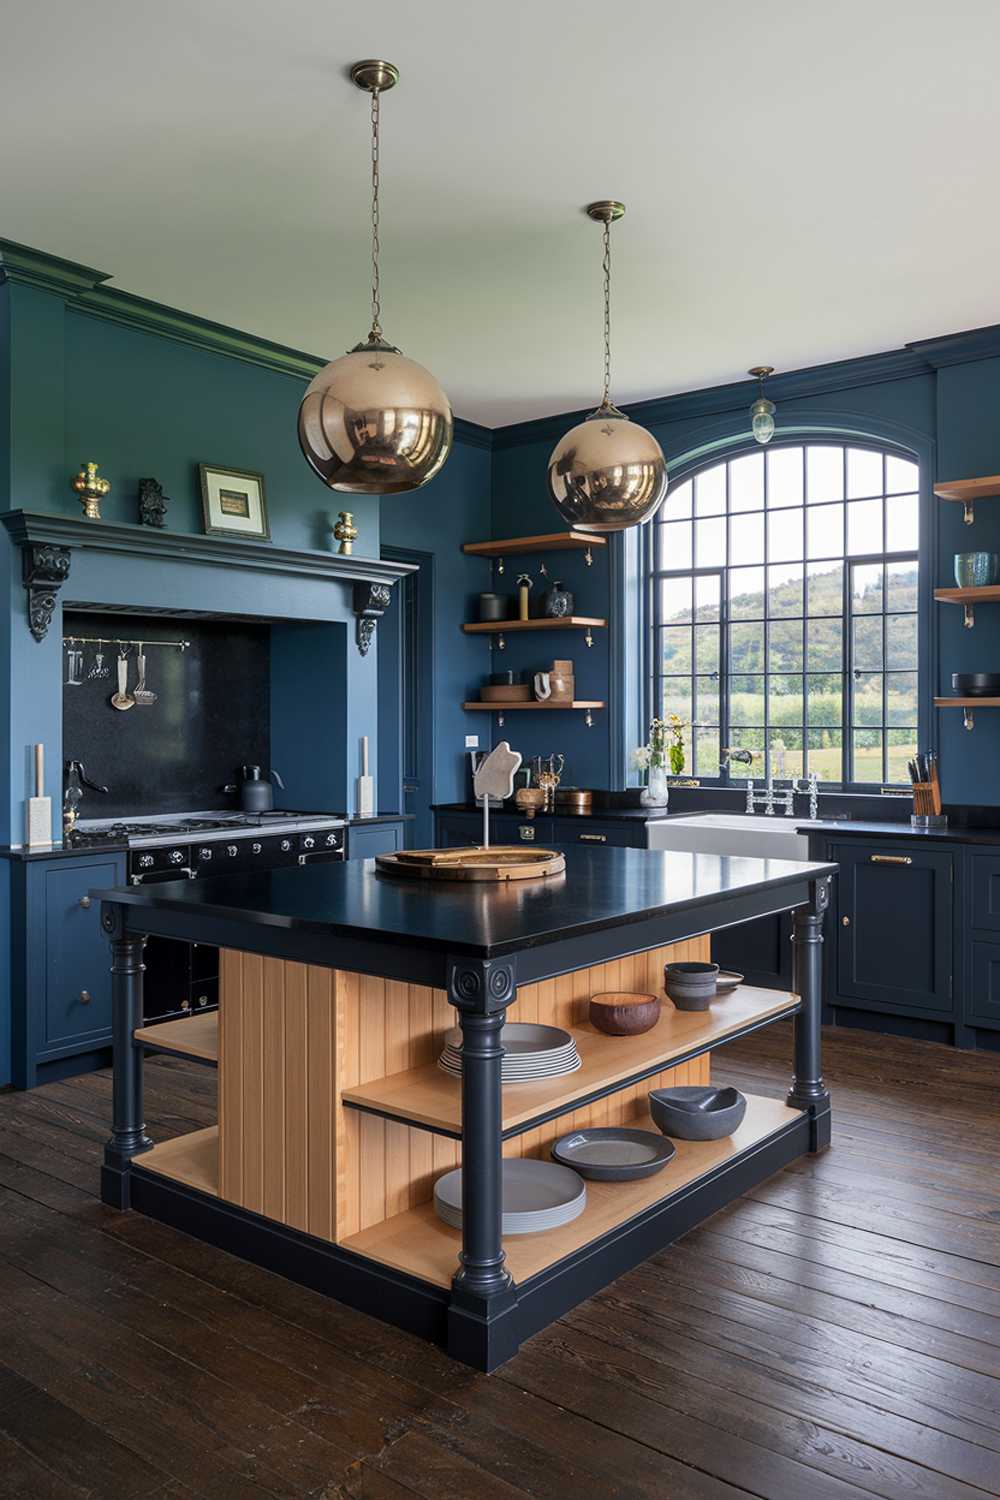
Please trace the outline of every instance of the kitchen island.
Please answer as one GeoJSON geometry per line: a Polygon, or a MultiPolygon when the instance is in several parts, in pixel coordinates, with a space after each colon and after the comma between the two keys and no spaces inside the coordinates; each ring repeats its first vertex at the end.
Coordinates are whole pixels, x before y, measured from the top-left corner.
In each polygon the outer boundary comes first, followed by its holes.
{"type": "Polygon", "coordinates": [[[820,1065],[821,930],[835,865],[628,849],[570,848],[564,874],[503,884],[444,884],[381,875],[370,861],[97,891],[112,952],[114,1051],[113,1129],[101,1170],[104,1202],[145,1213],[444,1345],[454,1357],[487,1371],[512,1356],[521,1341],[793,1159],[829,1144],[830,1105],[820,1065]],[[590,1182],[584,1213],[561,1229],[502,1239],[501,1166],[503,1155],[546,1156],[553,1141],[580,1125],[649,1125],[646,1098],[653,1086],[707,1082],[713,1047],[793,1015],[794,1063],[787,1100],[750,1097],[744,1122],[730,1139],[681,1143],[667,1168],[630,1183],[590,1182]],[[661,992],[664,961],[707,958],[709,933],[785,909],[794,911],[795,993],[741,987],[705,1012],[679,1012],[667,1001],[656,1027],[637,1038],[606,1037],[587,1022],[589,996],[605,989],[661,992]],[[147,934],[215,945],[222,949],[219,1027],[206,1018],[142,1026],[142,952],[147,934]],[[177,1053],[219,1067],[219,1125],[154,1145],[143,1121],[143,1060],[147,1050],[177,1053]],[[573,1032],[583,1065],[564,1077],[501,1088],[502,1028],[507,1017],[562,1025],[573,1032]],[[463,1229],[438,1220],[431,1200],[435,1178],[463,1163],[463,1229]],[[435,1066],[444,1033],[457,1018],[463,1035],[464,1085],[435,1066]]]}

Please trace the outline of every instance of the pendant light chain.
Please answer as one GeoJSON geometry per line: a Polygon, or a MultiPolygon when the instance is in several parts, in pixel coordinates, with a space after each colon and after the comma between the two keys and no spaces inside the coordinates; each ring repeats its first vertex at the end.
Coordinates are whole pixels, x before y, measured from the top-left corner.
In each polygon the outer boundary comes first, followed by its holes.
{"type": "Polygon", "coordinates": [[[380,129],[379,106],[380,92],[377,88],[372,90],[371,114],[372,132],[371,160],[372,164],[372,322],[370,337],[372,341],[382,339],[379,260],[380,249],[379,232],[380,205],[379,201],[380,129]]]}
{"type": "Polygon", "coordinates": [[[611,325],[610,302],[611,266],[610,230],[610,221],[605,221],[603,228],[603,240],[604,246],[603,263],[604,285],[604,384],[601,405],[602,410],[610,405],[611,367],[611,325]]]}

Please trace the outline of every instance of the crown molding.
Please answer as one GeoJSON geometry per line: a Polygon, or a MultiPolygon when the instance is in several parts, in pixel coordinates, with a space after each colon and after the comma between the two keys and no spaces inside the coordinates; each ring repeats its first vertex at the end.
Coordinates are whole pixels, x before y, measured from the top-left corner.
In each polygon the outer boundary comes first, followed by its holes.
{"type": "Polygon", "coordinates": [[[990,358],[1000,357],[1000,325],[990,325],[985,327],[969,330],[954,334],[907,343],[906,348],[915,353],[935,369],[947,366],[990,358]]]}
{"type": "Polygon", "coordinates": [[[108,274],[5,239],[0,238],[0,280],[32,286],[71,298],[110,279],[108,274]]]}

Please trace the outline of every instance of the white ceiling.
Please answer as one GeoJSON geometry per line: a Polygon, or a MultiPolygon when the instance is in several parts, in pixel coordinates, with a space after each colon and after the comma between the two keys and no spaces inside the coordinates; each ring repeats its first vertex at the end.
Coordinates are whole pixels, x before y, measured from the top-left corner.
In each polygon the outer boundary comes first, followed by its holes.
{"type": "Polygon", "coordinates": [[[491,426],[592,403],[600,385],[600,231],[579,212],[591,197],[621,197],[629,211],[615,231],[615,397],[621,402],[729,381],[760,361],[786,369],[899,346],[905,341],[1000,321],[998,177],[1000,7],[992,0],[771,0],[763,6],[740,0],[478,0],[374,0],[368,7],[302,0],[39,0],[7,9],[0,40],[0,235],[112,272],[113,285],[320,355],[336,355],[367,333],[368,102],[343,76],[355,58],[383,55],[401,67],[401,83],[383,102],[383,285],[386,334],[440,377],[458,414],[491,426]]]}

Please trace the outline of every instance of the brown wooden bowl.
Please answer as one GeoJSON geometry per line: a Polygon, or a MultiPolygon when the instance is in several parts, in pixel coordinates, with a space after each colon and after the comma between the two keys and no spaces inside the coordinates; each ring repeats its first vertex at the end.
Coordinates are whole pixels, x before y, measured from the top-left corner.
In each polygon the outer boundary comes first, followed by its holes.
{"type": "Polygon", "coordinates": [[[661,1008],[660,997],[651,994],[628,992],[603,992],[590,998],[590,1021],[599,1031],[612,1036],[632,1036],[642,1034],[653,1028],[659,1019],[661,1008]]]}
{"type": "Polygon", "coordinates": [[[495,703],[508,703],[527,702],[531,700],[532,694],[531,688],[525,684],[508,684],[500,685],[484,684],[481,688],[481,701],[495,703]]]}

